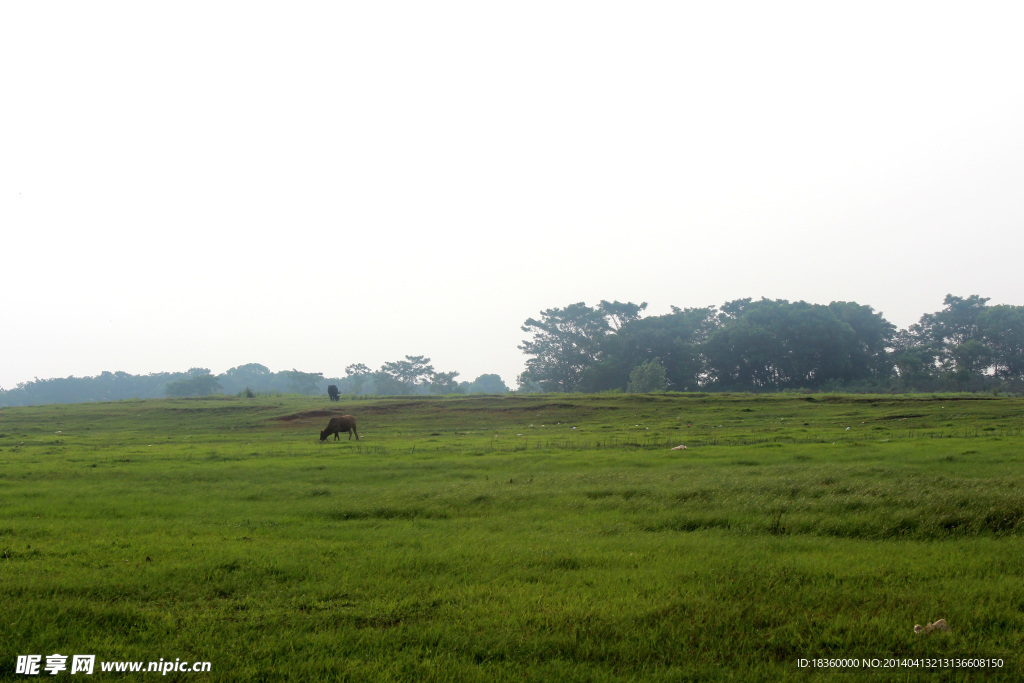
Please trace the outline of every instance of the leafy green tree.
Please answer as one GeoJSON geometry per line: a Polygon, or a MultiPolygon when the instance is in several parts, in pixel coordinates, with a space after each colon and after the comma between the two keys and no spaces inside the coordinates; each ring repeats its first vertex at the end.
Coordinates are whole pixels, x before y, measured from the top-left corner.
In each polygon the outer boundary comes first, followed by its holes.
{"type": "Polygon", "coordinates": [[[988,298],[972,295],[966,298],[946,294],[942,311],[923,315],[915,330],[927,347],[935,352],[936,362],[940,365],[942,373],[950,387],[965,390],[982,388],[984,378],[996,360],[986,345],[981,326],[982,317],[987,309],[988,298]]]}
{"type": "Polygon", "coordinates": [[[428,387],[431,393],[440,395],[447,394],[463,393],[462,389],[459,383],[455,378],[460,374],[455,371],[443,373],[441,372],[436,372],[431,376],[428,387]]]}
{"type": "Polygon", "coordinates": [[[789,388],[816,388],[851,375],[851,357],[856,349],[856,334],[851,326],[839,319],[829,307],[799,302],[762,300],[755,302],[743,300],[737,305],[726,304],[727,315],[720,318],[723,322],[704,345],[710,374],[721,388],[761,391],[789,388]]]}
{"type": "Polygon", "coordinates": [[[521,328],[533,337],[522,342],[518,348],[531,357],[526,362],[527,380],[537,384],[542,391],[559,392],[571,392],[579,390],[585,371],[596,362],[600,343],[610,330],[609,324],[602,312],[580,302],[560,309],[554,308],[543,311],[539,320],[530,317],[521,328]]]}
{"type": "Polygon", "coordinates": [[[501,394],[508,393],[509,389],[499,375],[495,374],[484,374],[479,376],[467,387],[466,392],[472,394],[501,394]]]}
{"type": "Polygon", "coordinates": [[[978,322],[979,317],[986,309],[989,299],[974,295],[964,298],[947,294],[944,300],[944,308],[939,312],[922,316],[921,323],[922,328],[932,339],[943,342],[952,347],[980,337],[980,330],[978,322]]]}
{"type": "Polygon", "coordinates": [[[916,324],[904,330],[898,330],[894,336],[892,357],[901,390],[906,391],[920,390],[925,391],[939,390],[941,382],[941,369],[937,359],[939,355],[933,344],[924,334],[920,326],[916,324]]]}
{"type": "Polygon", "coordinates": [[[944,300],[944,307],[940,312],[923,315],[919,324],[921,332],[925,338],[934,343],[939,353],[939,361],[948,374],[964,368],[957,366],[957,358],[968,361],[978,358],[978,354],[970,352],[963,354],[957,354],[957,347],[968,342],[978,340],[981,336],[978,321],[979,316],[984,312],[988,299],[974,295],[964,298],[948,294],[944,300]]]}
{"type": "Polygon", "coordinates": [[[349,364],[345,369],[348,387],[346,392],[356,395],[366,394],[367,384],[372,381],[372,372],[369,367],[361,363],[349,364]]]}
{"type": "Polygon", "coordinates": [[[994,359],[990,348],[980,339],[971,339],[949,349],[948,354],[951,367],[950,376],[959,388],[967,390],[979,390],[985,387],[987,370],[992,367],[994,359]]]}
{"type": "Polygon", "coordinates": [[[310,395],[319,394],[320,392],[319,386],[323,379],[323,373],[312,373],[304,372],[294,369],[283,373],[287,379],[289,390],[294,393],[310,395]]]}
{"type": "Polygon", "coordinates": [[[641,320],[641,314],[647,307],[647,303],[636,304],[631,302],[608,301],[602,300],[596,309],[605,319],[608,327],[600,338],[597,351],[592,362],[584,369],[578,389],[587,392],[592,392],[625,388],[630,370],[636,363],[637,353],[633,353],[628,344],[622,338],[623,331],[641,320]]]}
{"type": "Polygon", "coordinates": [[[630,375],[627,390],[631,393],[647,393],[657,391],[665,391],[668,387],[668,381],[665,368],[658,358],[653,358],[634,368],[630,375]]]}
{"type": "Polygon", "coordinates": [[[273,374],[266,366],[256,363],[251,363],[234,367],[217,377],[218,378],[226,394],[236,394],[247,388],[254,391],[268,391],[272,390],[273,374]]]}
{"type": "Polygon", "coordinates": [[[360,363],[348,365],[345,369],[346,375],[351,376],[356,376],[367,375],[371,373],[370,368],[364,364],[360,363]]]}
{"type": "Polygon", "coordinates": [[[200,368],[192,368],[189,372],[190,377],[169,383],[166,388],[166,396],[171,397],[194,397],[207,396],[219,393],[222,389],[219,380],[206,369],[200,368]]]}
{"type": "Polygon", "coordinates": [[[710,375],[717,388],[736,390],[768,390],[777,386],[779,379],[774,364],[777,350],[770,347],[773,337],[771,330],[762,323],[753,319],[736,319],[724,325],[711,336],[703,348],[708,361],[710,375]]]}
{"type": "Polygon", "coordinates": [[[854,344],[851,352],[849,372],[846,377],[838,378],[847,381],[854,381],[870,379],[887,379],[893,376],[894,366],[891,350],[893,346],[896,327],[885,319],[881,313],[876,313],[871,306],[863,305],[852,302],[831,302],[828,307],[838,319],[850,326],[854,333],[854,344]]]}
{"type": "Polygon", "coordinates": [[[602,344],[603,350],[598,359],[585,369],[580,384],[580,391],[591,393],[613,390],[624,390],[628,383],[631,370],[639,355],[634,349],[628,348],[616,337],[611,337],[602,344]]]}
{"type": "Polygon", "coordinates": [[[632,368],[656,357],[666,370],[669,388],[682,391],[697,390],[705,381],[705,369],[701,346],[717,326],[714,307],[682,309],[673,306],[671,314],[634,319],[626,324],[614,334],[606,336],[602,342],[598,361],[586,375],[588,390],[597,391],[616,388],[626,389],[632,368]]]}
{"type": "Polygon", "coordinates": [[[544,389],[540,383],[532,374],[529,370],[525,370],[517,376],[516,380],[518,393],[525,394],[543,393],[544,389]]]}
{"type": "Polygon", "coordinates": [[[737,320],[753,302],[753,298],[747,298],[734,300],[730,302],[727,302],[718,308],[718,317],[720,322],[724,323],[730,320],[737,320]]]}
{"type": "Polygon", "coordinates": [[[1004,381],[1024,381],[1024,306],[997,305],[989,308],[979,314],[977,321],[980,333],[990,352],[995,376],[1004,381]]]}
{"type": "Polygon", "coordinates": [[[382,369],[380,369],[369,376],[372,383],[372,391],[368,392],[377,395],[385,396],[404,395],[411,393],[411,390],[394,376],[382,369]]]}
{"type": "Polygon", "coordinates": [[[389,362],[383,364],[377,375],[378,382],[388,389],[389,393],[402,394],[409,394],[416,393],[417,389],[426,387],[434,375],[434,371],[429,359],[424,356],[410,356],[406,355],[404,360],[389,362]]]}
{"type": "Polygon", "coordinates": [[[607,321],[610,329],[617,332],[627,325],[635,321],[640,319],[642,312],[646,309],[648,304],[645,302],[638,304],[630,302],[623,303],[618,301],[610,302],[602,300],[597,308],[607,321]]]}

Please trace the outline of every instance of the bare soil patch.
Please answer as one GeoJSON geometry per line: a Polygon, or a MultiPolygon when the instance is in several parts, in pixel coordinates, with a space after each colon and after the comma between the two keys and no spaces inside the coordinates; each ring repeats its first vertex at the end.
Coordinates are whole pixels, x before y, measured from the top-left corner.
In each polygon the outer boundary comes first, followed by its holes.
{"type": "Polygon", "coordinates": [[[275,418],[277,421],[286,422],[290,422],[315,418],[333,417],[341,414],[341,411],[323,410],[315,410],[296,413],[275,418]]]}

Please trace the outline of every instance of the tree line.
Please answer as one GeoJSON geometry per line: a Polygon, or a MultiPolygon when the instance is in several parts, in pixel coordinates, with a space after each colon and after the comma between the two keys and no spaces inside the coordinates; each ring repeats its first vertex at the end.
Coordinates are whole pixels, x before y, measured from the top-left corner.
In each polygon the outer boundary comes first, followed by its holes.
{"type": "Polygon", "coordinates": [[[630,391],[732,391],[759,392],[793,390],[870,392],[993,391],[1021,392],[1024,388],[1024,306],[988,305],[989,299],[974,295],[964,298],[949,294],[941,311],[923,315],[918,323],[900,331],[869,306],[851,302],[833,302],[827,305],[749,298],[727,302],[721,306],[682,309],[672,306],[670,314],[643,317],[647,304],[602,301],[594,308],[581,302],[543,311],[540,318],[526,320],[521,329],[530,335],[519,347],[528,357],[525,370],[518,378],[519,391],[569,392],[630,391]]]}
{"type": "MultiPolygon", "coordinates": [[[[524,372],[516,379],[519,392],[682,391],[843,391],[854,392],[983,391],[1024,392],[1024,306],[988,305],[989,299],[975,295],[960,297],[948,294],[940,311],[926,314],[907,329],[898,329],[870,306],[850,302],[833,302],[827,305],[764,299],[740,299],[718,306],[682,309],[673,306],[666,315],[644,316],[647,304],[602,301],[592,308],[582,302],[542,311],[540,317],[527,319],[521,329],[529,335],[518,347],[527,357],[524,372]]],[[[291,370],[276,372],[253,362],[215,375],[205,368],[192,368],[186,372],[133,375],[123,372],[104,372],[97,376],[34,380],[0,392],[0,406],[190,396],[294,393],[325,396],[331,384],[345,395],[407,395],[469,393],[504,393],[510,390],[497,374],[483,374],[471,382],[458,380],[459,372],[438,372],[426,356],[407,356],[372,370],[361,362],[347,366],[344,377],[325,377],[322,373],[291,370]]]]}
{"type": "Polygon", "coordinates": [[[407,356],[401,360],[386,363],[375,372],[362,364],[349,365],[345,377],[324,377],[323,373],[292,370],[273,372],[264,365],[253,363],[238,366],[216,375],[206,368],[196,367],[184,372],[135,375],[124,372],[103,372],[98,376],[42,379],[21,383],[15,388],[7,391],[0,389],[0,406],[32,405],[172,397],[193,397],[214,395],[301,394],[326,396],[328,387],[334,384],[343,395],[394,395],[472,393],[504,393],[510,391],[498,374],[483,374],[471,382],[458,380],[459,372],[436,372],[426,356],[407,356]]]}

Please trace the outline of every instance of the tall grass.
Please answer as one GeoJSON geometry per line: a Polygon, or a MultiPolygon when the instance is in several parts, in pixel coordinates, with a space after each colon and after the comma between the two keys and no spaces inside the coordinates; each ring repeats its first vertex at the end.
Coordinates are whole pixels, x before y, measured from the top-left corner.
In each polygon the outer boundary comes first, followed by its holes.
{"type": "MultiPolygon", "coordinates": [[[[1024,630],[1024,518],[1020,400],[945,396],[920,397],[604,395],[374,400],[336,410],[356,413],[363,441],[317,442],[332,406],[296,397],[136,402],[0,410],[0,678],[12,677],[17,654],[82,653],[108,660],[209,659],[215,680],[669,680],[692,679],[797,680],[823,675],[797,666],[800,657],[1000,656],[1005,666],[985,675],[1012,681],[1024,674],[1020,653],[1024,630]],[[912,626],[942,617],[952,626],[947,633],[918,636],[912,626]]],[[[916,672],[874,671],[871,678],[903,680],[916,672]]]]}

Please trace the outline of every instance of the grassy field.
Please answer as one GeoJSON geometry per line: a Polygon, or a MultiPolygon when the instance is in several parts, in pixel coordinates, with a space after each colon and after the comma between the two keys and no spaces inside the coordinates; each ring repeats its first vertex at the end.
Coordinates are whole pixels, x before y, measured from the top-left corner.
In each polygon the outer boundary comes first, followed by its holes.
{"type": "Polygon", "coordinates": [[[940,679],[1024,679],[1024,399],[972,396],[779,396],[670,394],[471,397],[342,401],[293,397],[147,401],[0,409],[0,679],[15,679],[18,655],[96,655],[96,678],[152,679],[154,673],[101,674],[99,661],[209,661],[210,674],[170,674],[176,680],[817,680],[833,678],[839,671],[800,665],[800,659],[857,659],[854,679],[916,680],[926,658],[998,658],[1002,668],[938,668],[940,679]],[[364,440],[318,443],[329,414],[354,413],[364,440]],[[945,618],[951,630],[918,636],[912,627],[945,618]],[[894,661],[918,662],[913,668],[866,668],[863,660],[894,661]]]}

